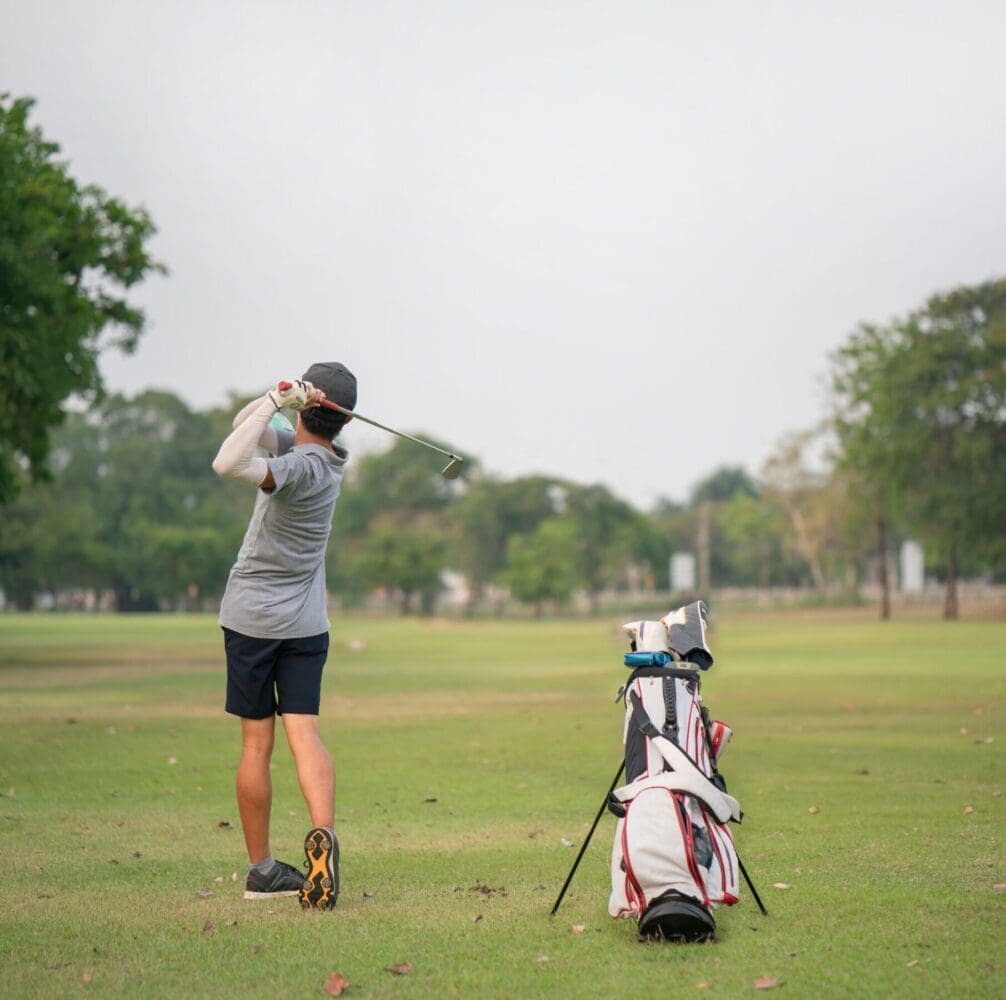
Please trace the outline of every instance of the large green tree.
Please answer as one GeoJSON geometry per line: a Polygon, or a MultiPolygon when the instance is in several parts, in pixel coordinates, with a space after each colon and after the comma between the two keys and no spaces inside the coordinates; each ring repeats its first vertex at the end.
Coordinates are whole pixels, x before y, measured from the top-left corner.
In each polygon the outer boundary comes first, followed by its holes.
{"type": "Polygon", "coordinates": [[[512,535],[508,541],[506,566],[499,575],[500,581],[508,585],[517,599],[534,607],[536,617],[541,617],[545,601],[565,603],[577,585],[576,566],[578,543],[575,524],[567,518],[555,517],[542,522],[531,535],[512,535]]]}
{"type": "Polygon", "coordinates": [[[565,495],[565,488],[558,480],[541,476],[529,476],[507,481],[490,478],[478,479],[451,509],[451,519],[460,529],[455,555],[468,580],[470,599],[467,613],[471,613],[481,597],[486,584],[494,579],[506,563],[508,541],[512,536],[532,534],[541,523],[557,513],[557,506],[565,495]]]}
{"type": "Polygon", "coordinates": [[[0,504],[14,495],[22,467],[35,478],[44,473],[49,447],[49,430],[64,421],[63,402],[72,395],[93,400],[101,395],[102,385],[97,356],[111,345],[131,352],[144,326],[144,313],[123,295],[150,273],[165,271],[145,247],[155,230],[146,210],[130,207],[94,185],[81,185],[70,175],[67,163],[58,159],[59,145],[45,139],[40,129],[28,122],[33,100],[0,94],[0,372],[0,504]]]}
{"type": "Polygon", "coordinates": [[[922,308],[885,326],[862,325],[834,357],[833,383],[837,405],[835,423],[842,449],[842,462],[873,490],[879,517],[894,511],[908,528],[920,534],[946,570],[945,618],[957,617],[957,580],[962,558],[992,569],[1002,560],[1003,526],[1006,522],[1006,278],[933,296],[922,308]]]}

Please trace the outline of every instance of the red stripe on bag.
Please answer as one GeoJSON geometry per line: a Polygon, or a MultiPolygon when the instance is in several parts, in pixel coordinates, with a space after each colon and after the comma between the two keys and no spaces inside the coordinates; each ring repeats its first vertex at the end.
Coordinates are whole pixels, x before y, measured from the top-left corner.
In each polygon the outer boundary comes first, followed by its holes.
{"type": "Polygon", "coordinates": [[[694,848],[694,840],[691,821],[687,814],[684,798],[681,794],[670,792],[676,804],[675,812],[678,819],[679,827],[685,848],[686,859],[694,882],[701,893],[704,904],[708,907],[710,902],[705,889],[705,885],[699,873],[694,848]]]}
{"type": "Polygon", "coordinates": [[[622,828],[622,859],[625,866],[626,884],[627,890],[626,895],[630,902],[635,904],[636,911],[641,913],[646,905],[645,896],[634,874],[629,856],[627,834],[629,814],[632,802],[626,808],[626,816],[622,828]]]}

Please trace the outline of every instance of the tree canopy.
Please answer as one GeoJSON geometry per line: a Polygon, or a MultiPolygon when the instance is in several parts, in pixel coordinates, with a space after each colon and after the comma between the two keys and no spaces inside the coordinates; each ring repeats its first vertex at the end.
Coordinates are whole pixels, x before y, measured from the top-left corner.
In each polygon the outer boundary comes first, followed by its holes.
{"type": "Polygon", "coordinates": [[[149,274],[165,270],[145,249],[155,230],[145,209],[132,208],[95,185],[81,185],[70,175],[67,163],[58,159],[59,147],[28,122],[33,100],[0,94],[0,369],[5,374],[0,382],[0,504],[10,498],[17,488],[19,467],[25,467],[34,478],[44,473],[49,447],[49,430],[64,421],[62,405],[72,394],[93,401],[103,391],[97,356],[108,346],[132,351],[144,326],[144,312],[130,303],[123,294],[149,274]]]}
{"type": "Polygon", "coordinates": [[[956,581],[961,558],[981,554],[988,558],[1001,554],[1006,516],[1006,278],[933,296],[923,307],[885,326],[862,325],[835,356],[833,383],[836,400],[835,424],[841,447],[841,463],[869,485],[878,509],[894,512],[933,546],[945,564],[947,582],[946,617],[957,616],[956,581]]]}

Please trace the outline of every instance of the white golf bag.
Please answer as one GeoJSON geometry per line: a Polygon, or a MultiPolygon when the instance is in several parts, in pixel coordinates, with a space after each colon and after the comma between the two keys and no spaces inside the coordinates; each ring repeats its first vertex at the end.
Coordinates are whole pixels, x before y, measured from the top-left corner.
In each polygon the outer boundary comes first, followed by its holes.
{"type": "Polygon", "coordinates": [[[728,794],[716,765],[732,731],[724,723],[711,721],[701,699],[699,672],[713,664],[705,639],[705,607],[698,601],[656,622],[634,622],[624,626],[632,641],[633,652],[625,656],[632,672],[622,691],[626,705],[624,735],[626,784],[611,791],[608,808],[618,817],[611,859],[612,891],[608,909],[612,917],[636,917],[641,936],[681,940],[707,940],[716,935],[711,910],[738,902],[739,867],[729,823],[741,821],[739,802],[728,794]]]}

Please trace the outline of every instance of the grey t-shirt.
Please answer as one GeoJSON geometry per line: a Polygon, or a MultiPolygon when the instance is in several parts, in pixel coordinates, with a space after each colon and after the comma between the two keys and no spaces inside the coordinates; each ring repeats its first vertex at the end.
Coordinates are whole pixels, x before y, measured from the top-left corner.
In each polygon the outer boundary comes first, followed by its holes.
{"type": "Polygon", "coordinates": [[[314,443],[293,447],[294,434],[279,430],[278,457],[266,459],[276,485],[272,490],[259,489],[250,523],[228,580],[219,615],[220,625],[239,633],[256,638],[289,639],[316,635],[328,631],[324,558],[335,506],[348,453],[336,444],[332,451],[314,443]]]}

